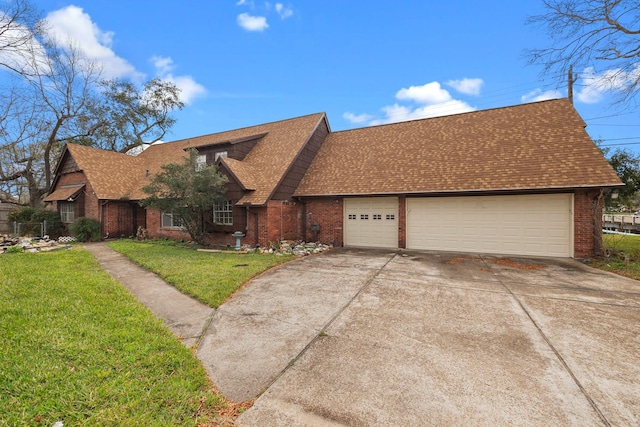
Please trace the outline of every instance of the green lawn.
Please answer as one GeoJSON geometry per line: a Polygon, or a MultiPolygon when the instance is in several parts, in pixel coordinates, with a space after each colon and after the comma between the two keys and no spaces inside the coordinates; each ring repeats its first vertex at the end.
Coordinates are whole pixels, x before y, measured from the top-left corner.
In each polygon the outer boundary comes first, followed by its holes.
{"type": "Polygon", "coordinates": [[[278,264],[296,258],[292,256],[279,256],[255,253],[243,254],[232,252],[200,252],[168,242],[140,242],[128,240],[119,240],[108,243],[110,247],[128,257],[138,264],[155,273],[180,290],[213,307],[217,308],[232,294],[251,278],[264,271],[278,264]]]}
{"type": "Polygon", "coordinates": [[[595,260],[592,265],[598,268],[616,273],[620,275],[640,280],[640,235],[603,234],[603,244],[606,253],[604,258],[595,260]]]}
{"type": "Polygon", "coordinates": [[[0,426],[51,426],[59,420],[66,426],[194,426],[211,420],[216,409],[223,405],[221,398],[213,393],[205,372],[194,355],[172,336],[169,330],[121,286],[104,273],[91,255],[78,247],[70,250],[36,254],[24,253],[0,255],[0,417],[0,426]]]}

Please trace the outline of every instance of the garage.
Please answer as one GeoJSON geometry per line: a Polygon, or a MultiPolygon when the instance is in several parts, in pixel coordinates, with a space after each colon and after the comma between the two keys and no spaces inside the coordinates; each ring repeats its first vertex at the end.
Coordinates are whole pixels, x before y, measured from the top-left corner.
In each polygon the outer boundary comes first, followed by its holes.
{"type": "Polygon", "coordinates": [[[523,255],[536,256],[571,257],[573,253],[573,235],[572,231],[573,215],[573,194],[539,194],[535,195],[446,197],[414,198],[407,198],[407,248],[414,249],[523,255]]]}
{"type": "Polygon", "coordinates": [[[348,198],[344,200],[344,242],[345,246],[393,248],[398,248],[398,197],[365,197],[363,198],[348,198]]]}

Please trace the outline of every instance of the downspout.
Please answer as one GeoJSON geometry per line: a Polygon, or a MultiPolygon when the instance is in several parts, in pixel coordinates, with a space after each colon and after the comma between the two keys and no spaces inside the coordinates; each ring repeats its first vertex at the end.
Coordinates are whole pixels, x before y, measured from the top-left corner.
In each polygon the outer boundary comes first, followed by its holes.
{"type": "Polygon", "coordinates": [[[282,232],[283,224],[283,201],[280,201],[281,205],[280,210],[280,243],[283,239],[283,230],[282,232]]]}

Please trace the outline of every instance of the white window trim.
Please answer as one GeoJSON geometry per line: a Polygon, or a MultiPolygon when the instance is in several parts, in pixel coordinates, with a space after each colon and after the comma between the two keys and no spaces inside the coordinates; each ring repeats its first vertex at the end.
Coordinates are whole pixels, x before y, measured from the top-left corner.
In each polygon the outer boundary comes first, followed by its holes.
{"type": "Polygon", "coordinates": [[[197,162],[196,171],[201,171],[206,168],[207,164],[206,159],[206,155],[204,154],[200,154],[202,155],[198,155],[197,162]]]}
{"type": "Polygon", "coordinates": [[[213,208],[213,220],[214,224],[219,225],[233,225],[233,202],[230,200],[225,200],[220,202],[215,202],[213,208]]]}
{"type": "Polygon", "coordinates": [[[70,223],[74,221],[75,217],[75,202],[59,201],[59,211],[61,219],[61,222],[66,223],[70,223]]]}
{"type": "Polygon", "coordinates": [[[178,215],[172,212],[161,212],[161,228],[165,228],[184,229],[182,222],[178,215]],[[164,225],[168,222],[169,225],[164,225]]]}

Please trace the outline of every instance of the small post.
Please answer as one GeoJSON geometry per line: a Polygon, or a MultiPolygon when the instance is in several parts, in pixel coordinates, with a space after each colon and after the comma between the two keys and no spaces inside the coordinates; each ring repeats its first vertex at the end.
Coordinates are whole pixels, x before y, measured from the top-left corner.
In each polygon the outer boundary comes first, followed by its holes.
{"type": "Polygon", "coordinates": [[[569,67],[568,74],[568,98],[573,105],[573,85],[577,79],[577,76],[574,76],[573,72],[573,68],[571,64],[569,67]]]}

